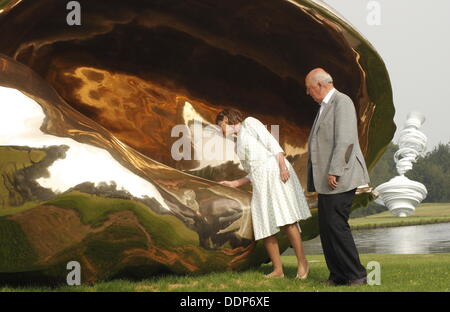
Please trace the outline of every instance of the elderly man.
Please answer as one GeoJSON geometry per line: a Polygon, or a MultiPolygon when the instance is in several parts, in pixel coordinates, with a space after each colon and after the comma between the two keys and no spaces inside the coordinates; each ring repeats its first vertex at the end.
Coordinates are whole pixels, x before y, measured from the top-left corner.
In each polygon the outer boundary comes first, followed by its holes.
{"type": "Polygon", "coordinates": [[[306,91],[320,107],[309,136],[308,184],[307,188],[309,192],[318,192],[318,211],[321,243],[328,268],[330,272],[329,279],[324,282],[328,285],[362,285],[367,283],[367,276],[365,268],[361,263],[348,222],[350,210],[357,186],[369,184],[369,178],[364,158],[360,148],[358,137],[356,112],[352,100],[347,96],[334,88],[331,75],[321,68],[316,68],[307,75],[305,81],[306,91]]]}

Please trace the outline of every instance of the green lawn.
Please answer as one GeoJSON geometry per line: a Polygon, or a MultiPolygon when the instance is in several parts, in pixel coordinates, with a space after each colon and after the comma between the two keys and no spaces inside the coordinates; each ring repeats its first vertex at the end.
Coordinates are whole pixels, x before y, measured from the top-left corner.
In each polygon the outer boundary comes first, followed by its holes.
{"type": "Polygon", "coordinates": [[[437,223],[450,222],[450,203],[426,203],[417,207],[415,213],[411,216],[402,218],[394,216],[388,211],[377,214],[359,218],[350,219],[349,223],[352,229],[361,229],[376,228],[412,225],[416,225],[437,223]]]}
{"type": "Polygon", "coordinates": [[[54,288],[36,287],[28,287],[16,288],[1,286],[0,291],[70,291],[93,292],[118,291],[165,292],[169,291],[218,292],[236,291],[240,292],[257,291],[294,292],[341,291],[362,291],[366,292],[395,291],[407,292],[412,291],[450,291],[450,254],[408,255],[392,255],[366,254],[361,256],[361,260],[364,265],[371,261],[378,261],[381,266],[381,285],[352,287],[345,286],[333,287],[321,286],[320,281],[328,278],[328,272],[322,255],[307,256],[310,263],[310,274],[307,281],[301,281],[294,278],[296,270],[295,257],[291,256],[283,257],[286,279],[267,279],[262,275],[271,271],[271,264],[263,265],[258,269],[241,272],[229,272],[192,276],[184,276],[168,275],[140,281],[116,280],[101,282],[92,285],[70,286],[63,286],[54,288]]]}

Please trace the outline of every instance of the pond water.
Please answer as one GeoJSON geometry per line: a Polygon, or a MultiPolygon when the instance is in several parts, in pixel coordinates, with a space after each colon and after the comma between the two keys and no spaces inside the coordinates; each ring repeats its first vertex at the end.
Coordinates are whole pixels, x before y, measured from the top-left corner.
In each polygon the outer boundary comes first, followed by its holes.
{"type": "MultiPolygon", "coordinates": [[[[418,254],[441,253],[450,253],[450,223],[435,224],[412,226],[408,226],[362,230],[356,230],[352,231],[359,253],[364,254],[368,253],[391,254],[418,254]]],[[[315,239],[304,242],[305,254],[323,254],[320,237],[316,237],[315,239]]],[[[283,255],[294,255],[293,251],[290,247],[283,255]]]]}

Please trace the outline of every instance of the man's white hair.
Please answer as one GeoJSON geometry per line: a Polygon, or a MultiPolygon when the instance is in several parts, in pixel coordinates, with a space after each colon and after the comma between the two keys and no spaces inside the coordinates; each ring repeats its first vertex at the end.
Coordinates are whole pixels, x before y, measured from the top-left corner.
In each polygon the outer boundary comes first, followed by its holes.
{"type": "Polygon", "coordinates": [[[317,71],[312,74],[312,80],[317,83],[333,83],[333,80],[330,74],[324,71],[317,71]]]}

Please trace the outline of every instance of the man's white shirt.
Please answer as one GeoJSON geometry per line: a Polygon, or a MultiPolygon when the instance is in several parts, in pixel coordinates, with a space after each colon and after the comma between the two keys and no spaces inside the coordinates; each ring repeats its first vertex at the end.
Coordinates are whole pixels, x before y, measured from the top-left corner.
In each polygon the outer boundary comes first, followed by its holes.
{"type": "Polygon", "coordinates": [[[320,114],[321,114],[324,108],[324,104],[327,104],[332,96],[336,90],[335,88],[332,88],[327,94],[320,105],[319,116],[320,119],[320,114]]]}

